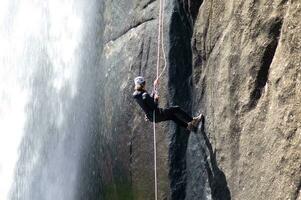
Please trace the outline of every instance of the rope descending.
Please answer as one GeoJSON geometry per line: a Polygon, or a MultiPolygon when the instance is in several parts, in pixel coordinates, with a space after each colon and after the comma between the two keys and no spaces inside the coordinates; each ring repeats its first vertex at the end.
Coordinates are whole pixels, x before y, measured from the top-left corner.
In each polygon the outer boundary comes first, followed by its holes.
{"type": "MultiPolygon", "coordinates": [[[[164,21],[164,14],[165,0],[159,0],[159,13],[158,24],[157,53],[157,59],[156,74],[156,78],[153,91],[154,95],[158,95],[158,90],[157,88],[158,82],[160,78],[163,74],[166,68],[167,64],[166,60],[166,56],[164,48],[164,41],[163,37],[164,35],[163,31],[164,21]],[[164,67],[162,70],[160,74],[159,73],[161,52],[160,50],[162,50],[163,57],[164,61],[164,67]]],[[[155,115],[155,109],[153,112],[153,129],[154,149],[154,167],[155,187],[155,200],[159,199],[158,198],[158,192],[157,173],[157,155],[156,148],[157,150],[156,143],[156,128],[155,124],[156,120],[155,115]]]]}

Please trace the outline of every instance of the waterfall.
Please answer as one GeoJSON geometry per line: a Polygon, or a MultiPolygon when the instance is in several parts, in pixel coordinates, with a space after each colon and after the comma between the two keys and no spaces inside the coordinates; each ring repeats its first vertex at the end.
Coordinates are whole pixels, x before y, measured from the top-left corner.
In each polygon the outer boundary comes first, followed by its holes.
{"type": "Polygon", "coordinates": [[[95,131],[97,100],[97,89],[95,85],[97,81],[98,68],[97,49],[100,43],[97,39],[99,8],[97,1],[73,0],[1,0],[0,5],[0,200],[12,199],[21,200],[46,200],[51,199],[74,200],[77,194],[77,189],[82,187],[78,182],[84,169],[81,162],[85,153],[90,151],[87,147],[91,142],[91,129],[95,131]]]}

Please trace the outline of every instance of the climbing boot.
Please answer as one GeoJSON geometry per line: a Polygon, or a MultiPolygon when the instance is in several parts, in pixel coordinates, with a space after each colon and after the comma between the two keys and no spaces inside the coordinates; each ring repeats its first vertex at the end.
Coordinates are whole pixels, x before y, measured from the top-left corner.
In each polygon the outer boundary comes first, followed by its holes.
{"type": "Polygon", "coordinates": [[[204,120],[204,118],[203,114],[198,115],[200,116],[194,117],[192,121],[188,123],[187,129],[190,131],[196,132],[198,128],[199,123],[204,120]]]}
{"type": "Polygon", "coordinates": [[[203,122],[204,116],[202,113],[200,114],[196,117],[195,116],[191,122],[193,125],[193,126],[198,127],[199,124],[202,120],[203,122]]]}
{"type": "Polygon", "coordinates": [[[191,131],[195,131],[196,129],[197,128],[193,125],[192,121],[188,123],[187,130],[191,131]]]}

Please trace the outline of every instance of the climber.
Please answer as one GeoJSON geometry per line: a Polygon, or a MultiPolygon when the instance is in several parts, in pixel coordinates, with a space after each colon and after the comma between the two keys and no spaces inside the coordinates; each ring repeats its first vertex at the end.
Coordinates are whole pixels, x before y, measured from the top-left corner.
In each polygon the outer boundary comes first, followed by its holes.
{"type": "MultiPolygon", "coordinates": [[[[144,77],[140,76],[139,76],[134,79],[135,86],[135,90],[133,94],[133,96],[136,100],[137,102],[145,113],[145,119],[152,122],[153,120],[153,113],[155,110],[155,121],[156,123],[164,121],[171,120],[173,121],[180,126],[184,127],[190,131],[196,131],[198,126],[199,122],[203,120],[203,115],[201,114],[198,116],[193,118],[179,107],[180,106],[174,106],[167,108],[159,108],[158,105],[159,96],[154,91],[150,96],[147,92],[145,88],[146,83],[144,77]]],[[[154,83],[154,87],[156,87],[158,83],[157,79],[154,83]]]]}

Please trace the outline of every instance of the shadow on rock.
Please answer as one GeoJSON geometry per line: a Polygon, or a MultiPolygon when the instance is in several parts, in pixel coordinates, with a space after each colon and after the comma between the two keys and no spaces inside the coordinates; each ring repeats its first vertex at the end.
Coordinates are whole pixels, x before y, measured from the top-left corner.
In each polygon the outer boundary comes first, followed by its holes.
{"type": "Polygon", "coordinates": [[[187,156],[187,179],[186,200],[202,199],[225,200],[230,200],[231,196],[230,191],[228,187],[226,177],[223,171],[219,169],[216,158],[216,153],[213,149],[208,137],[204,129],[204,120],[197,134],[192,133],[188,141],[187,156]]]}

